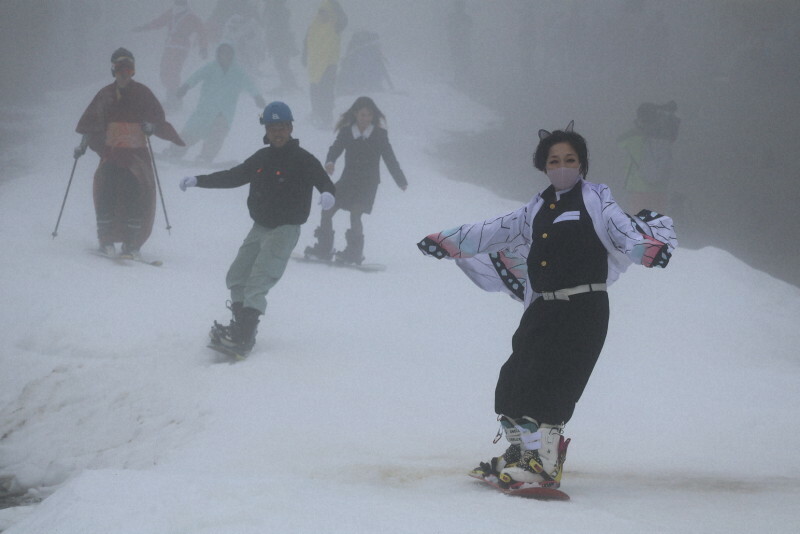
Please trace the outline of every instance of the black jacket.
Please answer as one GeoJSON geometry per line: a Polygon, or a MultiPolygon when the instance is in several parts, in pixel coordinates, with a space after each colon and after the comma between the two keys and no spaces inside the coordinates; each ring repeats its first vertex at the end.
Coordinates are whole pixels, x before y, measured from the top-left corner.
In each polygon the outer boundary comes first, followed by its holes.
{"type": "Polygon", "coordinates": [[[268,228],[273,228],[283,225],[300,225],[306,222],[310,213],[313,186],[321,192],[335,193],[335,187],[319,161],[312,154],[300,147],[298,139],[292,139],[282,148],[267,147],[258,151],[241,164],[228,170],[197,177],[197,186],[207,188],[235,188],[250,182],[250,189],[247,202],[251,218],[257,223],[268,228]]]}
{"type": "Polygon", "coordinates": [[[393,178],[399,187],[404,188],[408,185],[405,175],[401,169],[388,138],[388,133],[384,128],[375,127],[367,139],[354,139],[351,126],[346,126],[340,129],[336,139],[328,151],[326,162],[334,162],[345,151],[345,166],[337,185],[337,207],[349,211],[371,213],[380,180],[380,161],[382,157],[393,178]]]}

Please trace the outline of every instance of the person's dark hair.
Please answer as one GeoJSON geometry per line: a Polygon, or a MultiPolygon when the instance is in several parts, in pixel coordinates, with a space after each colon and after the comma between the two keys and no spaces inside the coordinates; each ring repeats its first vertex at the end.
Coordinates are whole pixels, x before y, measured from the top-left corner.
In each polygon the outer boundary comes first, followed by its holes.
{"type": "Polygon", "coordinates": [[[363,108],[367,108],[371,110],[373,114],[372,124],[377,127],[385,125],[386,120],[384,115],[370,97],[362,96],[357,98],[350,108],[346,112],[342,114],[335,127],[335,132],[344,127],[350,126],[356,122],[356,113],[363,108]]]}
{"type": "Polygon", "coordinates": [[[585,179],[588,174],[589,163],[588,156],[588,148],[585,139],[580,134],[571,131],[557,130],[541,139],[533,155],[533,164],[536,169],[545,172],[548,155],[552,146],[559,143],[568,143],[575,150],[580,161],[580,173],[585,179]]]}

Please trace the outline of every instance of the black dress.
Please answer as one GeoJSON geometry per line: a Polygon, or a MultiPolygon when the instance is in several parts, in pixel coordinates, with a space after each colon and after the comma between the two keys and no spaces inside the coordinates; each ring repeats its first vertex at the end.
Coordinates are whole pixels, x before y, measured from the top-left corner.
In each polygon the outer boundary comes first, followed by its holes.
{"type": "Polygon", "coordinates": [[[405,176],[399,165],[388,139],[388,133],[384,128],[374,127],[369,137],[354,139],[352,126],[347,126],[340,129],[336,139],[328,151],[326,162],[334,162],[345,151],[345,166],[340,179],[336,184],[336,207],[350,212],[371,213],[380,179],[380,158],[382,157],[390,173],[399,187],[404,188],[407,184],[405,176]]]}

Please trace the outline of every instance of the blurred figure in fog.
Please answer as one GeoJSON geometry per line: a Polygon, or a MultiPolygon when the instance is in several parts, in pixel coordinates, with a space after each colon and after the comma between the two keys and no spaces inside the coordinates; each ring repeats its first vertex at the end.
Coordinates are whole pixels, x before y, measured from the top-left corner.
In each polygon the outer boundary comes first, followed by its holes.
{"type": "Polygon", "coordinates": [[[296,45],[294,33],[291,28],[291,13],[287,6],[286,0],[264,0],[264,8],[262,14],[262,20],[265,33],[267,51],[272,58],[275,70],[279,77],[279,85],[273,92],[280,93],[287,93],[296,91],[298,87],[294,74],[289,64],[291,59],[299,54],[299,50],[296,45]]]}
{"type": "Polygon", "coordinates": [[[239,14],[234,14],[224,25],[221,42],[230,44],[235,48],[239,62],[245,70],[253,75],[260,74],[261,65],[266,57],[264,35],[257,18],[249,18],[239,14]]]}
{"type": "Polygon", "coordinates": [[[347,24],[347,17],[337,0],[324,0],[321,4],[315,17],[308,30],[304,44],[303,57],[303,65],[307,67],[309,74],[312,122],[316,126],[322,128],[329,128],[333,121],[333,113],[338,62],[340,58],[341,34],[347,24]]]}
{"type": "Polygon", "coordinates": [[[147,31],[167,27],[168,31],[164,50],[161,61],[160,76],[167,93],[165,107],[170,109],[177,105],[177,90],[181,83],[181,77],[183,66],[190,52],[192,36],[194,35],[202,59],[207,59],[207,39],[203,23],[189,8],[186,0],[175,0],[173,7],[149,23],[133,28],[135,32],[147,31]]]}
{"type": "Polygon", "coordinates": [[[218,0],[211,14],[206,22],[206,26],[209,42],[217,44],[225,40],[224,37],[225,26],[233,16],[238,15],[246,20],[259,21],[259,15],[255,7],[251,4],[249,0],[218,0]]]}
{"type": "Polygon", "coordinates": [[[235,115],[237,102],[241,92],[246,91],[253,97],[257,106],[262,109],[266,103],[252,80],[236,62],[234,49],[230,44],[222,43],[217,48],[216,59],[198,70],[179,88],[177,95],[180,99],[193,87],[202,82],[200,97],[196,108],[188,120],[181,134],[186,144],[185,148],[173,146],[166,151],[164,155],[181,158],[190,147],[203,140],[203,147],[198,159],[204,163],[211,163],[218,153],[229,131],[235,115]]]}
{"type": "Polygon", "coordinates": [[[163,108],[149,88],[133,80],[135,65],[133,53],[120,47],[111,55],[112,71],[115,81],[98,92],[79,120],[75,131],[83,135],[81,143],[73,152],[76,159],[82,156],[88,146],[102,158],[94,176],[93,192],[100,252],[109,256],[116,256],[115,243],[121,242],[123,256],[138,258],[140,248],[149,237],[154,221],[156,202],[155,181],[148,137],[153,134],[178,145],[184,144],[170,123],[166,121],[163,108]]]}
{"type": "Polygon", "coordinates": [[[336,126],[338,134],[327,155],[325,169],[330,176],[335,172],[335,162],[341,154],[345,152],[345,165],[340,179],[336,184],[337,197],[333,209],[323,212],[320,226],[315,230],[316,244],[305,249],[305,256],[327,261],[334,259],[334,233],[332,220],[335,213],[340,209],[350,212],[350,227],[345,234],[346,249],[335,253],[336,262],[360,265],[363,261],[364,237],[362,215],[371,213],[380,180],[380,161],[382,157],[398,187],[405,192],[408,183],[392,149],[385,126],[385,116],[370,97],[363,96],[358,98],[341,117],[336,126]]]}
{"type": "Polygon", "coordinates": [[[354,33],[348,45],[347,52],[342,60],[340,72],[338,78],[337,92],[341,95],[364,93],[384,92],[384,81],[390,90],[394,88],[385,63],[385,58],[381,49],[380,38],[377,33],[369,31],[360,31],[354,33]]]}
{"type": "Polygon", "coordinates": [[[673,171],[673,144],[677,138],[680,121],[675,114],[677,106],[673,100],[665,104],[642,103],[637,110],[634,128],[618,137],[618,145],[625,153],[625,188],[627,195],[628,208],[635,211],[644,208],[663,213],[670,212],[670,183],[673,171]]]}
{"type": "Polygon", "coordinates": [[[450,58],[454,76],[454,82],[457,87],[462,88],[468,80],[472,66],[472,43],[473,21],[466,9],[466,2],[462,0],[454,1],[452,11],[447,18],[447,36],[450,58]]]}

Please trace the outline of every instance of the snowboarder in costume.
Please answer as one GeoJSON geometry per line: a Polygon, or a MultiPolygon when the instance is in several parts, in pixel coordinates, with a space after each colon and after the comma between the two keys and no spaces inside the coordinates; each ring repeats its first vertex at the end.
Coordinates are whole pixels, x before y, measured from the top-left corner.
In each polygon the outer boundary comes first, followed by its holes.
{"type": "Polygon", "coordinates": [[[167,100],[165,104],[169,107],[177,102],[177,91],[181,83],[182,70],[190,51],[192,35],[196,35],[196,41],[203,59],[207,58],[207,41],[205,28],[200,18],[191,11],[186,0],[175,0],[173,8],[169,9],[160,16],[147,24],[133,28],[135,32],[147,31],[167,27],[168,31],[164,49],[161,60],[160,73],[161,80],[167,92],[167,100]]]}
{"type": "Polygon", "coordinates": [[[112,71],[116,81],[99,91],[81,117],[75,131],[83,135],[81,145],[75,149],[75,158],[84,154],[87,146],[100,155],[101,159],[94,177],[93,191],[100,251],[108,255],[116,255],[115,243],[122,242],[122,254],[138,257],[140,248],[150,236],[155,216],[156,195],[152,161],[146,137],[152,134],[181,146],[183,142],[171,124],[167,122],[161,105],[148,87],[133,80],[135,65],[133,54],[124,48],[120,48],[111,55],[112,71]]]}
{"type": "Polygon", "coordinates": [[[336,183],[337,191],[336,204],[333,209],[322,214],[321,223],[314,233],[318,240],[314,246],[306,248],[305,255],[327,261],[333,258],[334,233],[332,219],[339,208],[350,212],[350,228],[345,235],[347,245],[345,250],[336,253],[336,261],[360,265],[364,259],[363,253],[364,241],[362,215],[371,213],[380,179],[379,163],[382,158],[398,186],[405,192],[408,185],[406,178],[400,167],[388,138],[388,133],[384,127],[385,117],[371,98],[362,96],[355,101],[348,111],[342,115],[336,127],[338,134],[327,155],[325,169],[331,176],[335,169],[335,161],[344,151],[345,155],[345,166],[340,180],[336,183]]]}
{"type": "Polygon", "coordinates": [[[523,302],[526,308],[512,340],[512,353],[500,371],[495,393],[495,406],[504,434],[510,444],[504,454],[479,465],[470,475],[486,480],[490,477],[503,487],[514,489],[526,487],[559,488],[568,442],[563,436],[564,425],[569,421],[592,372],[605,341],[609,315],[608,286],[632,263],[665,268],[677,243],[671,219],[648,211],[631,218],[616,204],[607,186],[585,181],[588,170],[588,151],[584,138],[572,130],[572,123],[564,130],[539,132],[540,141],[534,155],[534,166],[546,174],[552,185],[533,197],[526,205],[508,214],[429,235],[418,244],[423,253],[438,258],[451,258],[480,287],[489,291],[503,291],[523,302]]]}
{"type": "Polygon", "coordinates": [[[233,318],[227,327],[215,322],[210,334],[212,343],[220,345],[238,357],[245,357],[253,347],[260,315],[264,314],[267,306],[266,294],[281,279],[300,234],[300,226],[308,219],[314,187],[321,192],[320,203],[324,211],[333,207],[335,187],[319,161],[311,154],[299,146],[299,141],[291,137],[293,129],[293,117],[290,109],[284,102],[272,102],[266,106],[260,121],[266,128],[264,142],[270,146],[261,149],[239,165],[231,169],[207,175],[184,177],[179,184],[182,190],[195,186],[207,188],[235,188],[250,183],[250,190],[247,202],[250,215],[254,223],[227,274],[226,281],[230,293],[233,318]]]}
{"type": "Polygon", "coordinates": [[[211,163],[221,148],[229,132],[236,110],[239,95],[243,90],[248,92],[254,99],[257,106],[262,110],[266,103],[251,78],[244,72],[235,59],[235,50],[230,44],[224,43],[218,46],[215,60],[202,67],[189,77],[176,94],[180,99],[193,87],[202,82],[200,97],[196,108],[188,120],[181,134],[187,147],[170,147],[164,155],[181,158],[188,148],[202,140],[203,146],[199,159],[205,163],[211,163]]]}

